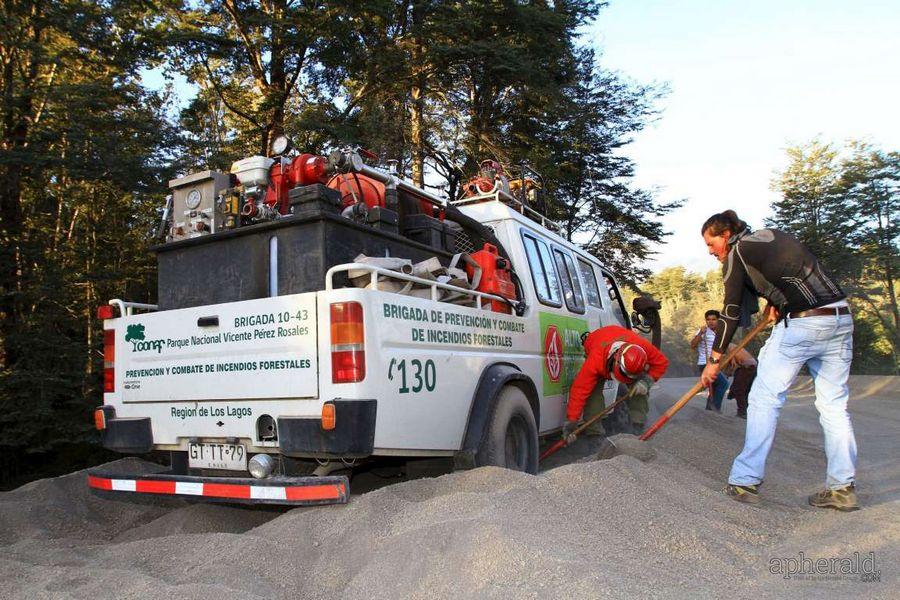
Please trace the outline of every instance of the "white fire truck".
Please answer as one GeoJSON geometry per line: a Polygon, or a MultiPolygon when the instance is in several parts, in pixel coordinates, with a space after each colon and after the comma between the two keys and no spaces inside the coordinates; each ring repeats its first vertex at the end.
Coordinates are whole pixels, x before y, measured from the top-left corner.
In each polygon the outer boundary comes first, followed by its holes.
{"type": "MultiPolygon", "coordinates": [[[[346,502],[349,492],[348,469],[378,457],[451,458],[456,468],[494,465],[536,473],[540,437],[557,431],[564,420],[568,388],[583,359],[580,334],[606,324],[631,324],[613,276],[597,259],[558,235],[557,226],[532,208],[541,181],[533,175],[510,181],[499,164],[486,162],[458,200],[448,202],[366,162],[360,150],[345,150],[325,156],[292,153],[285,142],[275,158],[256,157],[235,163],[231,173],[203,172],[172,181],[163,242],[156,249],[159,265],[159,305],[148,305],[112,300],[97,311],[104,321],[104,397],[94,417],[105,447],[124,453],[171,452],[171,469],[148,474],[91,471],[88,485],[101,492],[171,495],[234,502],[313,504],[346,502]]],[[[609,382],[603,392],[611,402],[617,391],[609,382]]]]}

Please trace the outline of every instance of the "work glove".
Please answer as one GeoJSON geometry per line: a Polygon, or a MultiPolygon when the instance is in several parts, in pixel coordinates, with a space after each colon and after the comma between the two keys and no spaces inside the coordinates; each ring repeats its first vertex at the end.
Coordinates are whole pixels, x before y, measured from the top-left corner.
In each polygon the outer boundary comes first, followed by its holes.
{"type": "Polygon", "coordinates": [[[562,437],[568,445],[575,441],[575,436],[573,432],[577,427],[577,421],[566,420],[563,425],[561,433],[562,437]]]}
{"type": "Polygon", "coordinates": [[[650,390],[654,383],[654,380],[650,377],[646,375],[641,375],[632,385],[631,390],[635,396],[639,396],[648,395],[650,390]]]}

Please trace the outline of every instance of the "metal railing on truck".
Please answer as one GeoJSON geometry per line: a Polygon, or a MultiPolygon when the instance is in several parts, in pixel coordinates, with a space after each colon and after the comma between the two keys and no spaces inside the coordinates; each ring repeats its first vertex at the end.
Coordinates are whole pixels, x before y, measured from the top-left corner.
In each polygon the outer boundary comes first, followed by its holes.
{"type": "MultiPolygon", "coordinates": [[[[347,263],[332,267],[326,273],[325,290],[330,291],[335,289],[333,279],[335,273],[354,271],[364,271],[370,273],[370,282],[371,288],[377,291],[388,291],[379,289],[379,281],[401,280],[431,289],[431,300],[449,303],[455,303],[464,297],[469,297],[474,303],[476,308],[482,309],[484,300],[492,301],[509,302],[506,298],[421,277],[363,263],[347,263]],[[442,297],[438,290],[450,292],[447,296],[442,297]]],[[[120,316],[132,316],[135,310],[150,311],[158,311],[158,305],[124,301],[120,299],[110,299],[107,304],[118,308],[120,316]]]]}
{"type": "Polygon", "coordinates": [[[388,291],[379,289],[380,276],[387,280],[401,280],[427,287],[431,289],[431,300],[449,303],[454,303],[463,297],[468,296],[474,300],[476,308],[483,309],[483,300],[509,302],[509,300],[499,296],[448,284],[364,263],[348,263],[331,267],[326,273],[326,291],[335,290],[333,278],[336,273],[354,271],[369,271],[371,289],[378,291],[388,291]],[[442,298],[438,290],[445,290],[453,294],[442,298]]]}
{"type": "Polygon", "coordinates": [[[131,316],[135,310],[154,311],[158,311],[158,305],[124,301],[119,299],[110,299],[107,304],[118,308],[120,316],[131,316]]]}

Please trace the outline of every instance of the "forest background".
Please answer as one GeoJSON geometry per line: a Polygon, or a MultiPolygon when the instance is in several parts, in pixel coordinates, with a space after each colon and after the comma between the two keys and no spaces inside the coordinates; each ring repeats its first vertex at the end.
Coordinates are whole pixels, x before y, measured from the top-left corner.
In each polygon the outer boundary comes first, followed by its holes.
{"type": "MultiPolygon", "coordinates": [[[[228,169],[235,158],[268,153],[273,138],[286,132],[303,151],[322,153],[336,147],[362,145],[386,159],[395,159],[410,180],[453,198],[483,158],[499,159],[514,174],[523,161],[545,177],[550,216],[562,223],[563,232],[600,258],[631,288],[653,294],[663,302],[664,349],[673,359],[673,374],[687,374],[692,358],[686,344],[707,310],[721,302],[721,275],[689,273],[675,267],[652,275],[645,265],[655,246],[666,240],[665,217],[681,203],[634,184],[634,166],[625,149],[634,134],[655,120],[665,85],[637,83],[606,67],[583,33],[601,14],[604,1],[287,0],[0,0],[0,297],[0,487],[69,470],[103,458],[89,416],[101,397],[102,331],[93,311],[112,297],[153,303],[156,289],[152,234],[171,178],[194,170],[228,169]],[[151,69],[186,79],[197,93],[184,104],[176,103],[172,88],[150,89],[143,77],[151,69]]],[[[855,373],[898,373],[897,244],[896,208],[900,185],[900,155],[859,142],[839,146],[816,140],[789,150],[789,167],[772,182],[782,199],[774,205],[771,224],[796,233],[833,269],[853,299],[856,318],[855,373]]]]}

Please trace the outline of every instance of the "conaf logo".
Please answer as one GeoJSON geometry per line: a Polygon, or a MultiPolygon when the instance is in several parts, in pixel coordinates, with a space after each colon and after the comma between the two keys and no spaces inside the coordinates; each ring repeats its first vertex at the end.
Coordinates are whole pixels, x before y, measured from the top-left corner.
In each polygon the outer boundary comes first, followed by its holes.
{"type": "Polygon", "coordinates": [[[125,339],[126,342],[137,340],[145,340],[145,325],[137,323],[139,324],[132,324],[127,326],[127,329],[125,339]]]}
{"type": "Polygon", "coordinates": [[[125,341],[133,343],[133,352],[140,352],[156,350],[160,354],[164,345],[164,340],[145,340],[145,325],[139,324],[128,325],[126,332],[125,341]]]}

